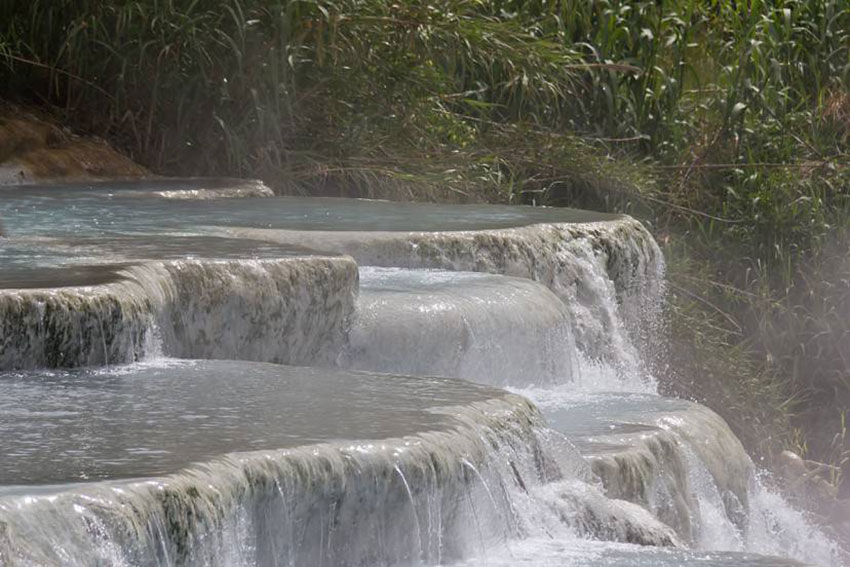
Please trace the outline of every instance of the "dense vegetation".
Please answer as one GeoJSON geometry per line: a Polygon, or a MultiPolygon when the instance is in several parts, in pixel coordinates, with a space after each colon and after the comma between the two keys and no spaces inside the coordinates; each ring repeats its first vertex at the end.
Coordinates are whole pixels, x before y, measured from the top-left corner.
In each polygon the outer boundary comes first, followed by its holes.
{"type": "Polygon", "coordinates": [[[666,387],[704,401],[722,413],[751,448],[766,457],[787,446],[836,463],[845,451],[845,417],[850,400],[850,282],[848,141],[850,137],[850,6],[844,1],[808,0],[689,1],[561,0],[216,0],[6,0],[0,6],[0,97],[50,106],[75,127],[104,136],[156,171],[177,174],[229,174],[261,177],[281,191],[404,198],[536,202],[623,210],[645,218],[667,251],[670,265],[672,349],[666,387]]]}

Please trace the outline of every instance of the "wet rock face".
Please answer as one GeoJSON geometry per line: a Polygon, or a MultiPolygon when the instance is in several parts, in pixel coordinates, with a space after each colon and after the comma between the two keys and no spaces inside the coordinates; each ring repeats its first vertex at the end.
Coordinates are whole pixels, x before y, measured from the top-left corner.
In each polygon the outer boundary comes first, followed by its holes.
{"type": "Polygon", "coordinates": [[[0,290],[0,370],[44,367],[51,368],[119,364],[137,361],[151,350],[151,335],[155,328],[155,307],[150,300],[135,294],[122,293],[116,288],[99,290],[39,290],[17,291],[0,290]]]}
{"type": "Polygon", "coordinates": [[[168,308],[170,325],[163,323],[163,330],[174,334],[164,342],[175,346],[169,354],[184,358],[233,358],[290,364],[329,364],[335,360],[343,346],[354,306],[358,277],[355,263],[348,258],[300,258],[289,261],[201,263],[175,263],[168,266],[168,271],[175,284],[173,298],[168,308]]]}
{"type": "Polygon", "coordinates": [[[226,358],[295,364],[318,364],[333,361],[343,346],[356,295],[357,271],[354,262],[346,258],[309,257],[274,260],[180,260],[142,263],[119,268],[111,282],[56,289],[0,289],[0,370],[45,367],[60,368],[127,363],[162,354],[181,357],[226,358]]]}
{"type": "Polygon", "coordinates": [[[629,501],[618,499],[610,494],[604,494],[590,484],[566,481],[540,489],[541,493],[540,498],[568,525],[581,535],[611,541],[648,546],[683,548],[686,546],[673,528],[655,517],[643,507],[629,501]]]}
{"type": "Polygon", "coordinates": [[[755,471],[752,463],[740,443],[723,420],[708,408],[680,400],[670,400],[653,395],[607,393],[584,397],[576,396],[564,406],[544,406],[543,410],[551,426],[574,441],[582,454],[587,458],[609,497],[635,503],[651,513],[653,517],[674,529],[678,538],[690,546],[711,548],[711,530],[723,526],[732,543],[739,534],[746,532],[753,505],[751,501],[755,471]]]}
{"type": "Polygon", "coordinates": [[[654,516],[667,525],[675,528],[678,537],[689,543],[694,540],[696,528],[692,522],[692,511],[699,509],[688,478],[688,468],[680,451],[676,439],[657,430],[647,429],[641,436],[642,444],[631,447],[623,446],[617,450],[613,445],[604,451],[589,455],[593,470],[606,488],[606,493],[612,498],[618,498],[633,502],[652,512],[654,516]]]}

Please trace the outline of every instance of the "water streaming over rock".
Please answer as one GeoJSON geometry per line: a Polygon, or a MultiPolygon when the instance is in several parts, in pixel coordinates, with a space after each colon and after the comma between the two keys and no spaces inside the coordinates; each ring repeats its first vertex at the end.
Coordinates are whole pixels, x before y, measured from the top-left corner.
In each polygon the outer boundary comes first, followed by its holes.
{"type": "MultiPolygon", "coordinates": [[[[149,260],[127,259],[127,247],[140,239],[149,246],[148,238],[110,240],[123,249],[125,264],[104,263],[62,268],[21,268],[0,274],[0,369],[87,366],[121,364],[163,354],[188,358],[230,358],[298,364],[334,361],[342,346],[357,290],[357,269],[351,258],[298,255],[286,250],[265,250],[241,241],[237,247],[223,239],[201,239],[206,257],[149,260]]],[[[158,248],[159,256],[188,255],[199,239],[172,237],[170,254],[158,248]]],[[[115,261],[114,253],[100,260],[115,261]]]]}
{"type": "Polygon", "coordinates": [[[457,376],[492,385],[555,384],[572,380],[576,363],[571,316],[563,303],[545,287],[531,280],[476,273],[461,273],[431,270],[407,270],[391,268],[362,268],[360,272],[360,293],[343,365],[354,368],[419,375],[457,376]]]}
{"type": "Polygon", "coordinates": [[[622,565],[792,565],[769,554],[834,566],[840,561],[835,545],[765,485],[739,442],[719,416],[696,404],[657,397],[648,359],[655,353],[664,283],[664,259],[648,232],[632,218],[558,209],[403,204],[325,199],[217,199],[268,194],[260,186],[169,180],[117,186],[38,187],[0,192],[0,211],[12,236],[0,243],[0,369],[29,369],[0,373],[0,563],[15,565],[622,565]],[[163,355],[325,365],[313,370],[244,362],[174,361],[163,355]],[[453,378],[509,387],[523,397],[453,378]],[[79,370],[34,370],[80,366],[109,367],[79,370]],[[389,373],[353,373],[330,365],[389,373]]]}
{"type": "Polygon", "coordinates": [[[602,222],[556,222],[513,228],[433,232],[358,232],[298,231],[271,229],[228,229],[227,234],[294,245],[308,245],[319,250],[350,254],[363,266],[425,268],[498,274],[531,279],[549,288],[562,302],[571,315],[575,339],[589,358],[603,359],[625,368],[634,368],[642,362],[638,347],[651,345],[662,297],[664,264],[661,252],[648,232],[640,223],[626,217],[616,217],[602,222]]]}
{"type": "Polygon", "coordinates": [[[756,473],[754,465],[726,424],[712,411],[698,404],[651,395],[602,393],[577,395],[573,392],[557,391],[541,392],[523,392],[537,401],[550,426],[575,442],[610,496],[639,503],[676,530],[681,538],[697,549],[775,553],[830,564],[835,547],[818,529],[766,488],[756,473]]]}
{"type": "Polygon", "coordinates": [[[650,393],[654,387],[643,366],[629,358],[593,360],[582,342],[573,343],[563,330],[571,327],[563,319],[576,316],[558,307],[559,299],[528,280],[522,289],[537,287],[533,297],[548,304],[526,303],[513,278],[458,272],[361,268],[363,288],[351,334],[358,367],[384,371],[404,371],[403,363],[415,364],[416,373],[454,376],[508,386],[539,404],[551,428],[565,435],[587,460],[605,492],[600,492],[579,475],[565,481],[543,485],[534,489],[548,496],[538,498],[578,534],[616,541],[642,541],[707,550],[777,554],[830,566],[839,560],[836,546],[812,524],[765,488],[738,439],[719,416],[703,406],[680,400],[665,399],[650,393]],[[434,343],[444,350],[450,345],[465,345],[461,353],[475,359],[475,339],[479,337],[504,337],[494,345],[483,339],[477,347],[492,351],[501,364],[489,366],[455,364],[451,367],[427,349],[434,343]],[[571,361],[570,372],[549,374],[535,365],[537,353],[547,352],[552,337],[564,345],[563,359],[571,361]],[[513,330],[500,333],[486,317],[478,314],[478,305],[498,302],[497,317],[513,330]],[[468,339],[460,342],[450,331],[458,320],[468,339]],[[551,325],[539,313],[557,314],[561,325],[551,325]],[[536,344],[529,348],[524,333],[536,332],[536,344]],[[652,528],[652,537],[644,536],[635,526],[652,528]],[[624,503],[634,503],[640,517],[624,503]],[[657,529],[658,524],[670,530],[666,535],[657,529]],[[625,527],[618,527],[623,518],[629,518],[625,527]],[[479,301],[470,302],[467,294],[474,295],[479,301]],[[394,360],[392,352],[405,354],[394,360]],[[386,329],[385,335],[372,329],[386,329]]]}
{"type": "MultiPolygon", "coordinates": [[[[9,564],[225,565],[322,564],[338,565],[438,563],[464,558],[533,532],[573,538],[582,533],[636,542],[673,545],[676,536],[637,506],[611,501],[596,490],[593,502],[575,495],[574,483],[591,472],[566,441],[547,432],[536,409],[521,397],[457,380],[389,376],[233,362],[162,361],[114,370],[5,374],[0,381],[5,400],[0,423],[3,453],[16,457],[0,465],[0,521],[5,528],[0,539],[0,557],[9,564]],[[87,479],[101,482],[67,484],[87,479]]],[[[583,483],[578,490],[594,490],[583,483]]]]}

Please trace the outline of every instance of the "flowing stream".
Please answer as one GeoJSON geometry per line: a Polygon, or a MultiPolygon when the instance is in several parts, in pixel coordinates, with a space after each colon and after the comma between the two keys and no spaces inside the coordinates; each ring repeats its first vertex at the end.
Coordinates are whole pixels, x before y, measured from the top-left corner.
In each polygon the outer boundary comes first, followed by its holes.
{"type": "Polygon", "coordinates": [[[664,353],[658,342],[664,289],[664,260],[650,234],[632,218],[566,209],[397,203],[357,200],[274,197],[259,183],[192,179],[146,182],[0,189],[0,212],[7,234],[0,248],[0,565],[443,566],[694,566],[842,565],[842,552],[830,537],[775,493],[721,417],[702,405],[658,396],[650,362],[664,353]]]}

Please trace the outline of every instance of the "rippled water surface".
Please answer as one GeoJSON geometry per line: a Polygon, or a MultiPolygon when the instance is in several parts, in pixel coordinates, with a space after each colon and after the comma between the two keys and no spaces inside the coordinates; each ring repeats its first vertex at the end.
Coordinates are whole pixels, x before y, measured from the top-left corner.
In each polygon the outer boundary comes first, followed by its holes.
{"type": "Polygon", "coordinates": [[[660,417],[680,415],[685,413],[695,405],[686,401],[649,394],[633,393],[607,393],[609,392],[565,394],[561,392],[549,392],[548,396],[540,390],[525,392],[532,396],[545,415],[550,426],[571,438],[578,439],[600,435],[614,435],[619,432],[636,432],[642,427],[657,427],[655,423],[660,417]]]}
{"type": "Polygon", "coordinates": [[[445,231],[502,228],[546,222],[585,222],[614,219],[618,216],[573,209],[496,205],[468,205],[417,203],[325,198],[281,197],[246,199],[176,200],[133,196],[146,187],[142,181],[139,185],[108,185],[37,188],[0,188],[0,214],[9,233],[15,235],[53,234],[94,235],[102,234],[186,230],[193,226],[228,226],[309,230],[352,231],[445,231]]]}
{"type": "Polygon", "coordinates": [[[111,479],[167,474],[193,463],[240,451],[269,450],[337,440],[367,441],[398,437],[445,427],[449,420],[434,408],[464,404],[502,395],[497,391],[461,381],[432,378],[410,378],[244,362],[170,360],[105,370],[0,373],[0,484],[56,483],[107,478],[111,479]]]}
{"type": "Polygon", "coordinates": [[[192,258],[217,260],[278,259],[317,254],[313,251],[299,246],[274,244],[247,239],[234,239],[211,236],[153,235],[68,238],[59,237],[45,238],[20,238],[0,239],[0,288],[22,288],[92,286],[117,280],[121,270],[134,263],[147,260],[174,260],[192,258]]]}

